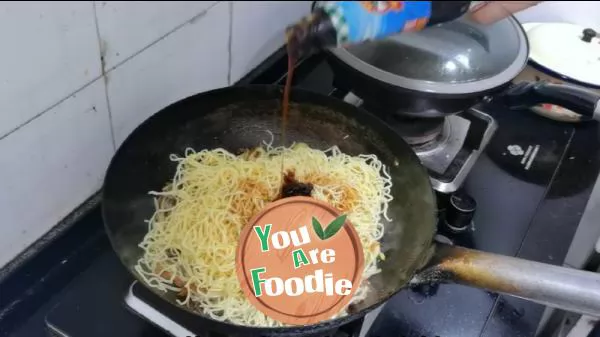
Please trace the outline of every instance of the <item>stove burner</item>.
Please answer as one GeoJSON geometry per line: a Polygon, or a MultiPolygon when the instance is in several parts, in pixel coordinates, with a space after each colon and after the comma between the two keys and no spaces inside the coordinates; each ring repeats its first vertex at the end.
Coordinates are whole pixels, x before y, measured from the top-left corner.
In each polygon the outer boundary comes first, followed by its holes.
{"type": "Polygon", "coordinates": [[[363,107],[368,111],[372,112],[394,127],[394,128],[408,144],[416,148],[427,147],[434,147],[434,143],[442,142],[444,137],[443,132],[445,124],[445,117],[433,118],[417,118],[398,114],[392,111],[391,112],[386,109],[368,102],[364,102],[363,107]]]}
{"type": "Polygon", "coordinates": [[[398,116],[393,116],[389,121],[408,144],[416,148],[435,147],[435,143],[442,142],[444,137],[443,132],[445,124],[445,118],[426,119],[406,118],[402,118],[398,116]]]}
{"type": "Polygon", "coordinates": [[[443,193],[452,193],[459,189],[480,154],[485,148],[497,128],[495,120],[490,116],[474,108],[459,114],[438,118],[422,118],[408,117],[395,113],[389,109],[364,101],[350,92],[345,95],[344,100],[348,103],[361,107],[377,116],[390,125],[409,144],[424,166],[428,169],[433,187],[436,191],[443,193]]]}

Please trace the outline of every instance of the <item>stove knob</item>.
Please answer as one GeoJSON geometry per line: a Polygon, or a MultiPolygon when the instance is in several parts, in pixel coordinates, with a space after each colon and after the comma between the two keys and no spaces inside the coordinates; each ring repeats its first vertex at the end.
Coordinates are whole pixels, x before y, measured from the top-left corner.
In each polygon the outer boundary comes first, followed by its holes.
{"type": "Polygon", "coordinates": [[[470,228],[476,208],[476,203],[474,199],[464,192],[456,192],[450,197],[445,216],[445,222],[449,230],[455,233],[460,233],[465,231],[470,228]]]}

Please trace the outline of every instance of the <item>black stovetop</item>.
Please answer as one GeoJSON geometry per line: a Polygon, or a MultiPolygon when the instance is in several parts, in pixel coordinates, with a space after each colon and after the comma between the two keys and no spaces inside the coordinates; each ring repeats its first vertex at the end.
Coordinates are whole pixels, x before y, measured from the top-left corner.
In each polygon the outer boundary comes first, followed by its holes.
{"type": "MultiPolygon", "coordinates": [[[[452,237],[456,243],[481,250],[554,264],[562,264],[600,169],[600,147],[599,130],[596,123],[576,125],[559,123],[538,116],[529,111],[506,111],[493,106],[479,107],[498,121],[498,130],[470,173],[464,185],[464,191],[477,201],[473,231],[452,237]],[[509,144],[524,147],[539,145],[538,157],[527,171],[510,155],[509,144]]],[[[96,197],[90,200],[87,214],[71,223],[66,223],[52,234],[53,240],[42,240],[27,253],[30,257],[7,273],[0,274],[0,336],[45,336],[47,324],[69,336],[166,336],[161,330],[125,309],[123,299],[133,279],[112,251],[105,234],[96,197]]],[[[387,303],[371,328],[369,336],[373,337],[528,336],[533,336],[545,307],[530,302],[460,285],[444,284],[422,291],[404,290],[387,303]]],[[[295,86],[325,94],[334,92],[332,72],[322,56],[315,56],[302,62],[297,68],[294,81],[295,86]]],[[[286,71],[286,54],[280,50],[239,83],[283,84],[286,71]]]]}

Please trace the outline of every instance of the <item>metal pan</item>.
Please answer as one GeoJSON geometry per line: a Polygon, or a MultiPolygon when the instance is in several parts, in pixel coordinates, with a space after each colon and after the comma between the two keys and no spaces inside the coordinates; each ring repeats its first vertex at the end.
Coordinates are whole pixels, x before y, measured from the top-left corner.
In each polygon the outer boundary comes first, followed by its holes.
{"type": "MultiPolygon", "coordinates": [[[[254,336],[300,334],[304,335],[326,331],[359,318],[408,285],[429,282],[453,281],[521,297],[589,314],[600,314],[600,275],[551,266],[454,247],[432,244],[436,229],[435,198],[427,173],[409,146],[390,128],[371,114],[338,99],[300,90],[293,90],[286,138],[288,142],[304,142],[321,150],[337,144],[343,152],[353,155],[364,153],[376,154],[388,168],[393,181],[393,200],[388,208],[393,222],[386,224],[382,248],[387,257],[380,265],[382,272],[369,280],[372,286],[371,294],[365,301],[357,305],[349,316],[313,325],[288,328],[252,328],[216,321],[197,313],[197,317],[221,333],[254,336]]],[[[267,136],[267,130],[276,135],[275,142],[280,142],[280,119],[282,88],[273,86],[226,87],[193,96],[165,108],[140,125],[121,145],[111,162],[105,178],[102,207],[106,230],[115,251],[123,263],[140,282],[144,284],[133,268],[142,251],[138,246],[147,230],[146,220],[154,213],[154,206],[149,191],[160,189],[173,177],[175,166],[169,159],[170,153],[182,153],[186,147],[199,149],[220,147],[233,151],[259,145],[267,136]]],[[[174,306],[190,311],[178,305],[174,296],[148,288],[174,306]]]]}
{"type": "MultiPolygon", "coordinates": [[[[517,19],[511,16],[490,25],[482,25],[470,19],[468,15],[456,20],[433,26],[419,32],[397,34],[386,38],[328,50],[328,59],[336,78],[336,85],[346,88],[365,100],[378,103],[382,111],[407,116],[427,118],[437,118],[461,112],[485,100],[492,99],[510,109],[528,108],[543,103],[549,103],[575,111],[585,120],[600,120],[600,95],[590,89],[567,84],[553,84],[542,81],[511,83],[527,65],[530,48],[527,36],[517,19]]],[[[577,45],[579,37],[573,33],[571,44],[577,45]]],[[[573,53],[581,53],[585,48],[571,48],[573,53]]],[[[579,41],[583,44],[596,43],[579,41]]]]}

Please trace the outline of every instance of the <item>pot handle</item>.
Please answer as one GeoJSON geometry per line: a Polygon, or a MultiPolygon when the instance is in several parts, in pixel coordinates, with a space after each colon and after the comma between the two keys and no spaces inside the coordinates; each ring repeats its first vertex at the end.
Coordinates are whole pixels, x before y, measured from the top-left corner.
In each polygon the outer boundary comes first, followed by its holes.
{"type": "Polygon", "coordinates": [[[600,273],[596,273],[552,265],[474,250],[461,247],[437,243],[432,257],[429,264],[410,281],[410,285],[450,282],[476,287],[490,291],[514,296],[552,307],[591,316],[600,317],[600,273]]]}
{"type": "Polygon", "coordinates": [[[519,109],[532,107],[539,104],[545,103],[557,105],[573,111],[591,119],[600,121],[600,94],[583,88],[568,85],[558,84],[554,84],[543,81],[537,82],[521,82],[514,85],[507,89],[502,95],[505,104],[511,109],[519,109]]]}

